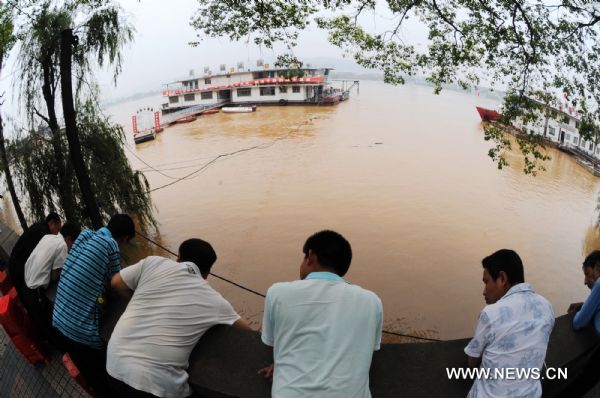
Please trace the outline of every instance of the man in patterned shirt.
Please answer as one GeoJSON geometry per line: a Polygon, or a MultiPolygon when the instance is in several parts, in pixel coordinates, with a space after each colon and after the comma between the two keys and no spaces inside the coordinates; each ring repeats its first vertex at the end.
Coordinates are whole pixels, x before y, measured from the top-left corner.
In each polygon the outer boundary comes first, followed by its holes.
{"type": "Polygon", "coordinates": [[[467,397],[540,397],[542,392],[539,378],[531,377],[514,377],[515,373],[535,369],[539,372],[543,365],[550,334],[554,324],[554,316],[551,304],[543,297],[535,293],[530,285],[524,282],[523,264],[517,253],[511,250],[504,249],[496,252],[482,260],[483,270],[484,295],[487,305],[480,314],[474,337],[464,350],[468,357],[469,367],[479,367],[490,371],[490,377],[476,379],[467,397]]]}
{"type": "Polygon", "coordinates": [[[107,226],[96,231],[86,230],[80,233],[71,250],[64,264],[56,295],[53,317],[53,325],[58,331],[64,343],[64,347],[90,385],[99,396],[107,396],[106,345],[100,336],[101,298],[113,275],[120,271],[120,254],[119,247],[130,241],[136,235],[133,220],[127,214],[117,214],[112,217],[107,226]]]}

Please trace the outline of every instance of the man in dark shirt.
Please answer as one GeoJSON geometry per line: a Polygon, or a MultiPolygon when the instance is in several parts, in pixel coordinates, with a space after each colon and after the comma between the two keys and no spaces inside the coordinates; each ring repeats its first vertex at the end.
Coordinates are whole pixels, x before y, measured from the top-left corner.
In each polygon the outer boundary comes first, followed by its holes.
{"type": "Polygon", "coordinates": [[[22,296],[23,288],[25,284],[24,279],[24,266],[27,260],[44,235],[49,234],[58,234],[62,225],[60,216],[54,212],[47,215],[45,222],[39,222],[30,226],[20,237],[13,248],[9,258],[8,271],[9,277],[19,296],[22,296]]]}

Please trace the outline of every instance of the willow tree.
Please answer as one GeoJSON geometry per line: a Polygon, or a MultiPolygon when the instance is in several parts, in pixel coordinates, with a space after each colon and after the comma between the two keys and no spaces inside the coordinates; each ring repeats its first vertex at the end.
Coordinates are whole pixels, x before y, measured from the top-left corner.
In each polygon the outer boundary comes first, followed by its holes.
{"type": "MultiPolygon", "coordinates": [[[[27,229],[27,223],[20,205],[12,177],[9,165],[8,157],[5,144],[3,119],[0,113],[0,159],[11,198],[18,219],[23,230],[27,229]]],[[[2,71],[5,58],[14,44],[15,38],[13,34],[14,25],[12,20],[13,16],[12,9],[3,4],[0,8],[0,76],[2,71]]],[[[0,98],[4,97],[1,94],[0,98]]]]}
{"type": "MultiPolygon", "coordinates": [[[[19,33],[20,48],[18,56],[17,71],[15,82],[18,86],[18,93],[22,102],[30,127],[34,126],[40,130],[49,129],[53,152],[48,154],[53,163],[53,174],[56,180],[56,192],[60,202],[60,207],[68,220],[76,220],[76,204],[72,182],[72,169],[68,164],[65,147],[61,144],[61,134],[56,106],[59,84],[59,56],[60,32],[69,27],[72,22],[69,12],[65,10],[51,10],[49,4],[42,4],[39,10],[35,10],[35,15],[27,18],[25,25],[19,33]],[[40,120],[45,126],[40,126],[40,120]]],[[[53,205],[49,210],[57,210],[53,205]]]]}
{"type": "MultiPolygon", "coordinates": [[[[503,122],[508,123],[518,117],[533,121],[540,120],[545,106],[551,105],[556,97],[565,94],[569,102],[566,106],[576,108],[587,121],[597,128],[600,117],[600,60],[597,56],[600,52],[600,3],[577,0],[410,0],[279,0],[261,1],[198,0],[199,6],[191,24],[204,36],[227,36],[233,40],[252,38],[256,44],[272,47],[276,42],[283,42],[293,49],[301,30],[318,27],[328,32],[330,42],[342,49],[364,67],[382,70],[386,83],[402,84],[408,76],[423,75],[434,85],[436,94],[447,84],[457,84],[466,89],[484,84],[508,90],[503,107],[503,122]],[[421,30],[427,35],[426,43],[419,43],[410,37],[413,30],[421,30]],[[374,14],[385,16],[378,21],[379,29],[372,28],[374,14]]],[[[535,172],[546,157],[538,148],[540,141],[531,135],[528,140],[518,140],[525,159],[525,172],[535,172]]],[[[486,139],[497,142],[489,154],[501,167],[507,163],[502,154],[510,142],[495,125],[485,126],[486,139]]],[[[581,131],[587,140],[586,131],[581,131]]]]}
{"type": "Polygon", "coordinates": [[[22,155],[17,164],[22,189],[28,193],[32,214],[38,215],[47,210],[61,207],[68,219],[97,224],[97,218],[90,214],[89,193],[93,194],[101,215],[106,216],[119,209],[137,213],[142,224],[154,223],[151,210],[151,200],[144,180],[131,170],[122,148],[125,143],[121,128],[113,125],[100,115],[96,99],[98,92],[93,76],[94,68],[108,66],[113,67],[115,80],[121,69],[121,48],[133,39],[133,27],[121,17],[119,6],[109,1],[35,1],[28,7],[15,5],[23,20],[19,36],[21,42],[16,82],[19,88],[23,106],[29,121],[27,132],[13,147],[22,155]],[[63,105],[71,95],[71,88],[60,85],[61,35],[71,31],[77,42],[70,50],[68,76],[74,79],[74,105],[65,117],[73,117],[79,131],[74,147],[71,139],[67,140],[65,130],[60,128],[57,95],[61,93],[63,105]],[[89,178],[87,186],[74,177],[74,167],[82,167],[89,178]],[[96,168],[93,159],[107,158],[99,151],[109,151],[112,156],[110,162],[103,162],[103,169],[96,168]],[[38,178],[48,184],[42,192],[34,186],[32,178],[38,178]],[[50,157],[51,161],[31,162],[37,155],[50,157]],[[39,127],[40,120],[46,127],[39,127]],[[49,196],[43,199],[40,194],[49,196]]]}
{"type": "MultiPolygon", "coordinates": [[[[142,173],[131,170],[123,148],[125,137],[122,127],[113,123],[99,112],[97,106],[91,99],[78,105],[77,123],[83,158],[85,166],[89,172],[93,190],[103,218],[106,219],[115,213],[123,211],[136,214],[138,219],[145,225],[154,224],[152,205],[148,197],[149,185],[142,173]]],[[[56,195],[48,195],[48,192],[57,192],[56,178],[52,175],[53,165],[51,159],[53,148],[50,138],[40,134],[35,129],[12,141],[10,150],[14,155],[14,163],[15,176],[20,183],[23,191],[28,193],[28,205],[33,217],[42,217],[47,209],[53,206],[52,199],[56,195]]],[[[81,194],[78,186],[73,179],[72,183],[77,204],[81,205],[81,194]]],[[[84,219],[83,206],[78,206],[75,215],[78,219],[84,219]]],[[[60,135],[61,145],[67,146],[65,133],[60,135]]]]}

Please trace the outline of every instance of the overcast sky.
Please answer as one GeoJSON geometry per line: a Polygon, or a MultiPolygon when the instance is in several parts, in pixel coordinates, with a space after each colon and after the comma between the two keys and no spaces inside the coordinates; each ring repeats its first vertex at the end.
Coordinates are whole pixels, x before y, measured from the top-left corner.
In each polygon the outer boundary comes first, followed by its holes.
{"type": "MultiPolygon", "coordinates": [[[[187,76],[192,68],[196,75],[201,75],[205,66],[210,66],[215,72],[222,63],[232,66],[243,61],[247,67],[249,59],[253,66],[258,58],[274,59],[278,52],[269,49],[261,48],[251,43],[233,42],[226,38],[205,38],[198,47],[192,47],[188,43],[196,40],[196,32],[190,25],[190,19],[197,8],[197,2],[193,0],[179,0],[175,2],[157,2],[130,0],[119,1],[136,29],[135,41],[124,50],[124,68],[115,88],[110,81],[110,75],[106,73],[99,74],[99,78],[102,82],[102,89],[107,98],[125,96],[136,92],[154,89],[160,89],[162,84],[187,76]]],[[[325,32],[315,29],[304,33],[295,54],[300,57],[325,57],[342,58],[341,50],[329,44],[325,32]]]]}
{"type": "MultiPolygon", "coordinates": [[[[213,71],[217,71],[220,64],[234,66],[239,62],[254,66],[257,59],[263,59],[269,63],[285,50],[281,45],[273,50],[258,47],[252,43],[232,42],[226,38],[209,38],[202,40],[198,47],[192,47],[187,43],[197,40],[197,32],[190,25],[190,19],[198,8],[197,0],[160,1],[142,0],[119,0],[125,15],[135,28],[134,41],[123,49],[123,69],[115,86],[112,80],[112,74],[106,70],[98,71],[96,77],[100,85],[103,99],[112,100],[141,92],[162,89],[162,85],[188,76],[192,68],[196,75],[201,75],[205,66],[211,67],[213,71]]],[[[301,34],[295,53],[300,59],[320,58],[343,59],[342,51],[328,42],[326,33],[313,26],[301,34]]],[[[14,54],[11,54],[0,81],[0,89],[8,93],[3,111],[13,115],[15,107],[11,100],[14,66],[14,54]]],[[[368,29],[380,31],[382,27],[393,24],[386,10],[378,9],[375,13],[371,11],[365,13],[359,20],[368,29]]],[[[409,41],[424,41],[424,33],[411,21],[403,33],[409,41]]]]}

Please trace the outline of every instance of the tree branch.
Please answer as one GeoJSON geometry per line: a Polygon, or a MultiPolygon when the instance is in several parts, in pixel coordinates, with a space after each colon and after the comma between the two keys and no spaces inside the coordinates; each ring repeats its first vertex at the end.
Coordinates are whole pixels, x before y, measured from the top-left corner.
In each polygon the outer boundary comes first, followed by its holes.
{"type": "Polygon", "coordinates": [[[452,22],[448,18],[442,11],[439,7],[436,1],[437,0],[432,0],[432,4],[434,8],[442,20],[452,27],[454,31],[460,33],[462,36],[463,32],[452,22]]]}
{"type": "Polygon", "coordinates": [[[33,110],[35,114],[43,120],[49,125],[50,125],[50,123],[49,119],[38,111],[37,108],[33,107],[33,110]]]}

